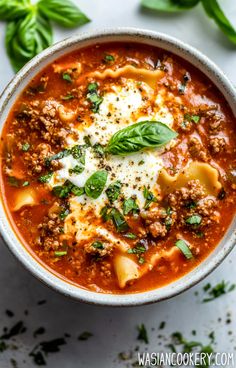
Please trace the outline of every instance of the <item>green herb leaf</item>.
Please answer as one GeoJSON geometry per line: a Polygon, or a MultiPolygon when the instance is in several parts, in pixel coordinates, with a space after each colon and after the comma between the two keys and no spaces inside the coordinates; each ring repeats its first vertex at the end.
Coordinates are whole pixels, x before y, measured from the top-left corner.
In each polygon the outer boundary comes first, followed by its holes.
{"type": "Polygon", "coordinates": [[[93,150],[94,150],[98,158],[99,157],[103,157],[105,154],[105,150],[103,146],[100,144],[98,143],[93,146],[93,150]]]}
{"type": "Polygon", "coordinates": [[[146,328],[144,324],[142,324],[136,328],[138,328],[138,334],[137,339],[146,343],[147,345],[149,342],[148,336],[146,328]]]}
{"type": "Polygon", "coordinates": [[[116,155],[126,155],[140,151],[146,148],[157,148],[161,147],[177,136],[177,133],[172,130],[166,125],[160,122],[152,121],[143,121],[129,126],[116,132],[111,138],[106,149],[106,152],[116,155]]]}
{"type": "Polygon", "coordinates": [[[28,181],[24,181],[22,185],[22,187],[25,187],[30,185],[30,182],[28,181]]]}
{"type": "Polygon", "coordinates": [[[43,14],[48,18],[54,21],[60,25],[67,28],[71,28],[83,25],[90,21],[88,17],[83,13],[81,11],[72,1],[68,0],[39,0],[38,5],[39,11],[43,14]]]}
{"type": "Polygon", "coordinates": [[[222,31],[228,38],[229,40],[235,44],[236,44],[236,31],[230,22],[225,15],[219,4],[217,0],[201,0],[203,6],[207,14],[210,18],[212,18],[222,31]]]}
{"type": "Polygon", "coordinates": [[[70,212],[68,208],[64,208],[66,209],[62,209],[64,210],[60,212],[59,216],[61,220],[63,220],[68,216],[70,212]]]}
{"type": "Polygon", "coordinates": [[[177,240],[175,244],[184,255],[187,259],[189,259],[193,258],[193,255],[188,245],[184,240],[180,239],[178,240],[177,240]]]}
{"type": "Polygon", "coordinates": [[[199,215],[194,215],[190,216],[189,218],[187,218],[185,222],[187,223],[185,224],[192,225],[200,225],[202,220],[202,217],[199,215]]]}
{"type": "Polygon", "coordinates": [[[205,285],[204,290],[204,291],[208,293],[208,297],[204,299],[203,298],[203,302],[208,302],[213,300],[232,291],[236,289],[236,284],[229,284],[229,282],[225,282],[224,280],[217,285],[213,287],[212,288],[210,284],[205,285]]]}
{"type": "Polygon", "coordinates": [[[93,199],[97,199],[101,194],[106,184],[108,174],[107,171],[103,170],[99,170],[90,176],[87,180],[85,184],[85,192],[87,196],[93,198],[93,199]]]}
{"type": "Polygon", "coordinates": [[[129,199],[125,200],[124,199],[123,208],[123,213],[124,215],[128,215],[130,212],[134,214],[135,214],[139,212],[139,208],[137,204],[135,199],[131,197],[129,199]]]}
{"type": "Polygon", "coordinates": [[[145,8],[152,10],[163,12],[178,12],[190,9],[197,5],[200,1],[201,0],[142,0],[141,5],[145,8]]]}
{"type": "Polygon", "coordinates": [[[144,208],[145,209],[147,209],[150,205],[153,202],[157,202],[157,198],[155,197],[151,191],[149,191],[145,186],[144,188],[143,193],[145,200],[146,198],[146,202],[144,208]]]}
{"type": "Polygon", "coordinates": [[[31,12],[26,15],[27,16],[16,21],[8,22],[6,30],[5,43],[8,55],[14,70],[17,71],[27,62],[33,58],[36,55],[46,48],[51,45],[52,41],[52,31],[51,26],[47,18],[41,17],[34,9],[31,12]]]}
{"type": "Polygon", "coordinates": [[[13,176],[8,176],[8,181],[9,185],[15,187],[19,187],[19,180],[13,176]]]}
{"type": "Polygon", "coordinates": [[[30,4],[28,0],[0,0],[0,20],[6,21],[10,21],[18,19],[28,14],[32,5],[30,4]]]}
{"type": "Polygon", "coordinates": [[[67,255],[67,251],[55,251],[54,253],[56,257],[59,257],[67,255]]]}
{"type": "Polygon", "coordinates": [[[135,239],[138,237],[133,233],[130,232],[123,235],[123,236],[129,239],[135,239]]]}
{"type": "Polygon", "coordinates": [[[138,244],[133,248],[128,249],[127,253],[132,254],[144,254],[142,253],[146,252],[146,248],[143,246],[138,244]]]}
{"type": "Polygon", "coordinates": [[[38,180],[40,181],[38,182],[44,183],[48,183],[50,180],[53,174],[53,172],[50,172],[42,176],[40,176],[38,180]]]}
{"type": "Polygon", "coordinates": [[[108,63],[110,62],[114,62],[115,60],[114,56],[112,55],[107,54],[107,55],[104,56],[104,61],[108,63]]]}
{"type": "Polygon", "coordinates": [[[106,221],[112,220],[112,221],[118,232],[124,232],[128,231],[129,227],[124,217],[120,212],[120,211],[113,207],[110,207],[107,206],[103,207],[100,213],[100,216],[101,214],[103,220],[106,221]]]}
{"type": "Polygon", "coordinates": [[[75,185],[68,180],[61,186],[55,186],[52,191],[54,195],[55,195],[60,198],[66,198],[68,197],[70,193],[72,193],[77,196],[84,194],[84,188],[81,188],[75,185]]]}
{"type": "Polygon", "coordinates": [[[65,72],[65,73],[62,74],[62,79],[70,83],[72,83],[72,79],[70,75],[70,74],[65,72]]]}
{"type": "Polygon", "coordinates": [[[94,247],[94,248],[103,250],[104,248],[104,244],[103,243],[99,241],[96,241],[92,243],[92,247],[94,247]]]}
{"type": "Polygon", "coordinates": [[[62,100],[66,101],[71,100],[75,98],[75,96],[69,93],[69,94],[66,95],[61,97],[62,99],[62,100]]]}
{"type": "Polygon", "coordinates": [[[83,172],[85,168],[83,165],[77,165],[74,167],[69,169],[69,174],[79,174],[83,172]]]}
{"type": "Polygon", "coordinates": [[[116,200],[117,200],[120,194],[122,185],[120,181],[117,181],[109,185],[105,192],[108,198],[110,203],[112,203],[116,200]]]}
{"type": "Polygon", "coordinates": [[[192,122],[196,124],[199,123],[201,117],[198,115],[191,115],[187,113],[187,114],[184,115],[184,119],[185,121],[187,120],[188,122],[192,122]]]}
{"type": "Polygon", "coordinates": [[[99,111],[99,107],[103,100],[103,98],[99,95],[98,90],[98,84],[96,83],[90,83],[87,88],[88,93],[87,94],[87,98],[91,103],[91,107],[93,112],[96,113],[99,111]]]}
{"type": "Polygon", "coordinates": [[[30,146],[30,144],[29,143],[25,143],[21,145],[23,146],[21,148],[23,152],[27,152],[29,150],[30,146]]]}

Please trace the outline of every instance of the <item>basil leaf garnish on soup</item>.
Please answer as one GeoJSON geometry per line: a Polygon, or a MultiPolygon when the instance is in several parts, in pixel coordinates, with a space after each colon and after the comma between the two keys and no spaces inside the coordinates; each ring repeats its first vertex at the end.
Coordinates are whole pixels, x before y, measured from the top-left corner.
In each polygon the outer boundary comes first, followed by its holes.
{"type": "Polygon", "coordinates": [[[143,121],[129,126],[125,128],[120,130],[112,136],[110,140],[106,149],[106,152],[115,155],[129,155],[129,154],[141,151],[147,148],[159,148],[163,146],[173,139],[177,137],[177,133],[171,129],[166,125],[160,122],[154,121],[143,121]]]}
{"type": "Polygon", "coordinates": [[[193,257],[193,255],[190,249],[188,244],[184,240],[180,239],[178,240],[177,240],[175,244],[184,255],[187,259],[192,259],[193,257]]]}
{"type": "Polygon", "coordinates": [[[115,183],[110,184],[106,190],[106,194],[108,198],[110,203],[112,203],[116,200],[117,200],[120,194],[122,185],[120,181],[113,182],[115,183]]]}
{"type": "Polygon", "coordinates": [[[108,174],[107,171],[103,170],[99,170],[90,176],[87,180],[85,184],[85,192],[87,196],[93,198],[93,199],[97,199],[101,194],[106,184],[108,174]]]}

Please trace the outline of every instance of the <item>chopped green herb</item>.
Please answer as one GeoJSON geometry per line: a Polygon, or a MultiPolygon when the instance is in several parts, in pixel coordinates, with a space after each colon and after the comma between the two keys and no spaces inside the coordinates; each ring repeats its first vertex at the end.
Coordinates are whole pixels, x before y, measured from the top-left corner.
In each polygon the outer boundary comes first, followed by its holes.
{"type": "Polygon", "coordinates": [[[31,145],[29,143],[26,143],[22,144],[22,148],[21,146],[22,151],[26,152],[30,149],[31,145]]]}
{"type": "Polygon", "coordinates": [[[60,219],[64,220],[69,214],[70,213],[69,209],[63,209],[63,211],[61,211],[59,215],[60,219]]]}
{"type": "Polygon", "coordinates": [[[42,176],[40,176],[38,180],[42,183],[48,183],[50,180],[53,174],[53,172],[50,172],[42,176]]]}
{"type": "Polygon", "coordinates": [[[61,159],[70,155],[70,150],[66,149],[62,151],[59,151],[61,152],[55,154],[51,156],[46,158],[45,160],[45,164],[47,167],[50,166],[50,165],[52,161],[61,159]]]}
{"type": "Polygon", "coordinates": [[[130,232],[123,235],[123,236],[129,239],[135,239],[138,237],[133,233],[130,232]]]}
{"type": "Polygon", "coordinates": [[[72,188],[73,188],[73,184],[71,182],[67,181],[61,186],[55,186],[52,191],[54,195],[60,198],[67,198],[71,192],[72,188]]]}
{"type": "Polygon", "coordinates": [[[196,208],[197,204],[196,202],[191,200],[191,201],[186,202],[184,205],[185,208],[192,209],[196,208]]]}
{"type": "Polygon", "coordinates": [[[157,198],[155,197],[151,191],[149,191],[145,186],[143,192],[144,197],[146,200],[144,208],[145,209],[149,208],[150,204],[153,202],[157,202],[157,198]]]}
{"type": "Polygon", "coordinates": [[[79,197],[80,196],[84,194],[85,192],[84,188],[73,185],[72,190],[71,188],[71,193],[75,194],[74,195],[79,197]]]}
{"type": "Polygon", "coordinates": [[[64,100],[65,101],[74,99],[75,97],[75,96],[71,94],[67,94],[67,95],[61,97],[63,101],[64,100]]]}
{"type": "Polygon", "coordinates": [[[105,148],[100,144],[98,143],[94,145],[93,148],[93,149],[98,157],[103,157],[105,154],[105,148]]]}
{"type": "Polygon", "coordinates": [[[83,141],[84,139],[85,144],[89,147],[91,147],[92,146],[89,136],[84,136],[83,141]]]}
{"type": "Polygon", "coordinates": [[[184,120],[190,122],[192,122],[196,124],[199,123],[199,122],[201,118],[199,115],[192,115],[187,113],[187,114],[184,115],[184,120]]]}
{"type": "Polygon", "coordinates": [[[212,288],[210,284],[208,284],[204,287],[204,291],[208,293],[208,297],[204,299],[203,298],[203,302],[208,302],[213,300],[234,290],[235,290],[236,286],[236,284],[229,284],[229,282],[225,282],[224,280],[217,285],[213,287],[212,288]]]}
{"type": "Polygon", "coordinates": [[[56,257],[59,257],[67,255],[67,251],[55,251],[54,253],[56,257]]]}
{"type": "Polygon", "coordinates": [[[19,187],[19,183],[18,179],[13,176],[8,176],[8,181],[9,185],[15,187],[19,187]]]}
{"type": "Polygon", "coordinates": [[[94,335],[90,332],[86,331],[85,331],[79,335],[78,340],[82,341],[86,341],[87,340],[94,335]]]}
{"type": "Polygon", "coordinates": [[[87,196],[93,198],[93,199],[97,199],[101,194],[106,184],[108,174],[106,170],[99,170],[90,176],[87,180],[85,184],[85,192],[87,196]]]}
{"type": "Polygon", "coordinates": [[[114,56],[112,55],[107,54],[107,55],[104,56],[104,61],[107,62],[114,62],[115,60],[114,56]]]}
{"type": "Polygon", "coordinates": [[[93,112],[96,113],[99,111],[99,107],[103,100],[103,99],[98,93],[98,84],[96,83],[90,83],[87,88],[88,93],[87,94],[87,98],[91,103],[91,107],[93,112]]]}
{"type": "Polygon", "coordinates": [[[135,199],[131,197],[129,199],[125,200],[124,199],[123,206],[123,213],[124,215],[128,215],[129,213],[136,214],[139,212],[139,208],[137,204],[135,199]]]}
{"type": "Polygon", "coordinates": [[[107,191],[105,191],[110,203],[112,203],[116,200],[117,200],[120,194],[122,185],[120,181],[115,181],[114,183],[110,184],[106,190],[107,191]]]}
{"type": "Polygon", "coordinates": [[[70,75],[70,74],[65,72],[65,73],[62,74],[62,79],[70,83],[72,83],[72,79],[70,75]]]}
{"type": "Polygon", "coordinates": [[[201,216],[196,214],[197,215],[193,215],[186,219],[186,224],[191,225],[200,225],[202,220],[202,217],[201,216]]]}
{"type": "Polygon", "coordinates": [[[148,336],[146,328],[144,324],[142,324],[136,328],[138,328],[138,334],[137,339],[146,343],[147,345],[149,342],[148,336]]]}
{"type": "Polygon", "coordinates": [[[96,248],[97,249],[104,249],[104,244],[103,243],[99,241],[96,241],[92,243],[92,247],[96,248]]]}
{"type": "Polygon", "coordinates": [[[100,213],[101,216],[104,221],[107,221],[112,220],[113,223],[115,227],[118,232],[124,232],[128,231],[129,227],[124,217],[120,212],[119,210],[113,207],[110,207],[107,206],[103,207],[100,213]]]}
{"type": "Polygon", "coordinates": [[[83,168],[85,167],[81,165],[77,165],[74,167],[69,169],[69,174],[79,174],[83,172],[85,168],[83,168]]]}
{"type": "Polygon", "coordinates": [[[145,263],[145,258],[144,260],[143,255],[146,251],[146,248],[142,245],[138,243],[137,243],[135,247],[128,249],[127,253],[132,254],[133,254],[137,255],[138,259],[138,262],[141,264],[145,263]]]}
{"type": "Polygon", "coordinates": [[[193,258],[193,255],[188,245],[184,240],[180,239],[176,241],[175,245],[177,246],[187,259],[189,259],[193,258]]]}
{"type": "Polygon", "coordinates": [[[25,187],[30,185],[30,182],[29,181],[25,181],[24,183],[23,181],[22,187],[25,187]]]}

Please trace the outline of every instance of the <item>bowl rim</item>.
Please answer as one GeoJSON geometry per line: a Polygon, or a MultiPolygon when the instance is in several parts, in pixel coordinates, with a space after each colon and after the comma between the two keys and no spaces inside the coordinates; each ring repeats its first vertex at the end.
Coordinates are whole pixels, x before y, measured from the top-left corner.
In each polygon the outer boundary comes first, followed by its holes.
{"type": "MultiPolygon", "coordinates": [[[[181,293],[190,288],[203,279],[217,267],[232,250],[236,242],[236,238],[232,231],[231,237],[227,241],[222,240],[219,244],[223,243],[220,250],[218,244],[213,252],[198,266],[188,274],[170,284],[160,288],[139,293],[125,294],[113,294],[99,293],[81,288],[63,280],[40,264],[29,252],[19,240],[9,220],[4,207],[1,192],[0,195],[0,232],[9,249],[21,263],[28,270],[37,278],[42,282],[51,288],[75,300],[97,305],[114,306],[134,306],[147,304],[157,302],[171,298],[181,293]],[[187,281],[180,282],[185,279],[187,281]]],[[[220,85],[227,101],[236,116],[236,92],[232,84],[221,70],[209,58],[193,47],[173,37],[166,34],[138,28],[128,27],[113,28],[115,29],[110,28],[83,33],[70,37],[56,43],[45,50],[28,62],[15,76],[5,88],[0,97],[0,119],[9,102],[10,98],[22,87],[22,81],[29,75],[31,79],[39,72],[34,70],[44,61],[45,63],[48,57],[53,57],[57,53],[61,51],[65,54],[71,52],[70,48],[80,48],[85,46],[80,44],[86,42],[91,45],[97,43],[116,42],[119,38],[123,38],[123,42],[127,39],[133,39],[133,42],[148,44],[165,49],[187,60],[198,69],[199,69],[220,88],[220,85]]],[[[0,123],[0,130],[4,125],[4,119],[0,123]]],[[[53,62],[49,60],[46,64],[53,62]]],[[[18,97],[14,96],[14,100],[18,97]]]]}

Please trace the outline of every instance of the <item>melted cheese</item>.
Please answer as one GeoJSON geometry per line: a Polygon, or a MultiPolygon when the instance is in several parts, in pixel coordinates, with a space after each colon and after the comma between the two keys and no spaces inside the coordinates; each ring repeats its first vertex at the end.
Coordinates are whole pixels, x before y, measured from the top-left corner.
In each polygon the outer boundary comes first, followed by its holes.
{"type": "MultiPolygon", "coordinates": [[[[70,155],[60,160],[62,168],[53,174],[50,184],[52,187],[56,185],[62,185],[66,180],[70,180],[73,184],[79,187],[84,187],[87,180],[92,174],[99,170],[109,167],[107,182],[102,194],[96,199],[92,199],[85,195],[70,198],[71,215],[73,218],[73,231],[77,231],[77,239],[81,240],[94,236],[95,233],[100,237],[103,231],[98,234],[99,226],[97,229],[85,218],[90,211],[98,217],[101,210],[108,202],[105,190],[112,182],[119,181],[122,183],[121,194],[127,199],[135,195],[137,204],[141,210],[145,204],[145,200],[143,192],[145,186],[156,195],[158,189],[157,184],[158,175],[164,164],[160,156],[162,150],[158,149],[154,150],[148,150],[123,157],[110,155],[102,159],[102,168],[100,158],[96,157],[93,148],[89,147],[85,153],[85,168],[83,172],[79,174],[70,174],[69,170],[78,164],[77,160],[70,155]]],[[[89,119],[78,126],[79,134],[79,141],[68,141],[68,147],[78,144],[84,144],[84,137],[88,136],[93,146],[96,142],[105,146],[114,133],[130,125],[140,121],[149,120],[161,121],[171,127],[173,123],[173,117],[168,109],[165,105],[165,90],[161,89],[157,92],[144,82],[138,82],[128,78],[125,83],[117,84],[111,84],[109,91],[104,94],[98,113],[91,113],[93,123],[89,119]]],[[[116,208],[122,210],[122,202],[118,199],[114,204],[116,208]]],[[[71,227],[69,215],[68,217],[66,229],[71,227]]]]}

